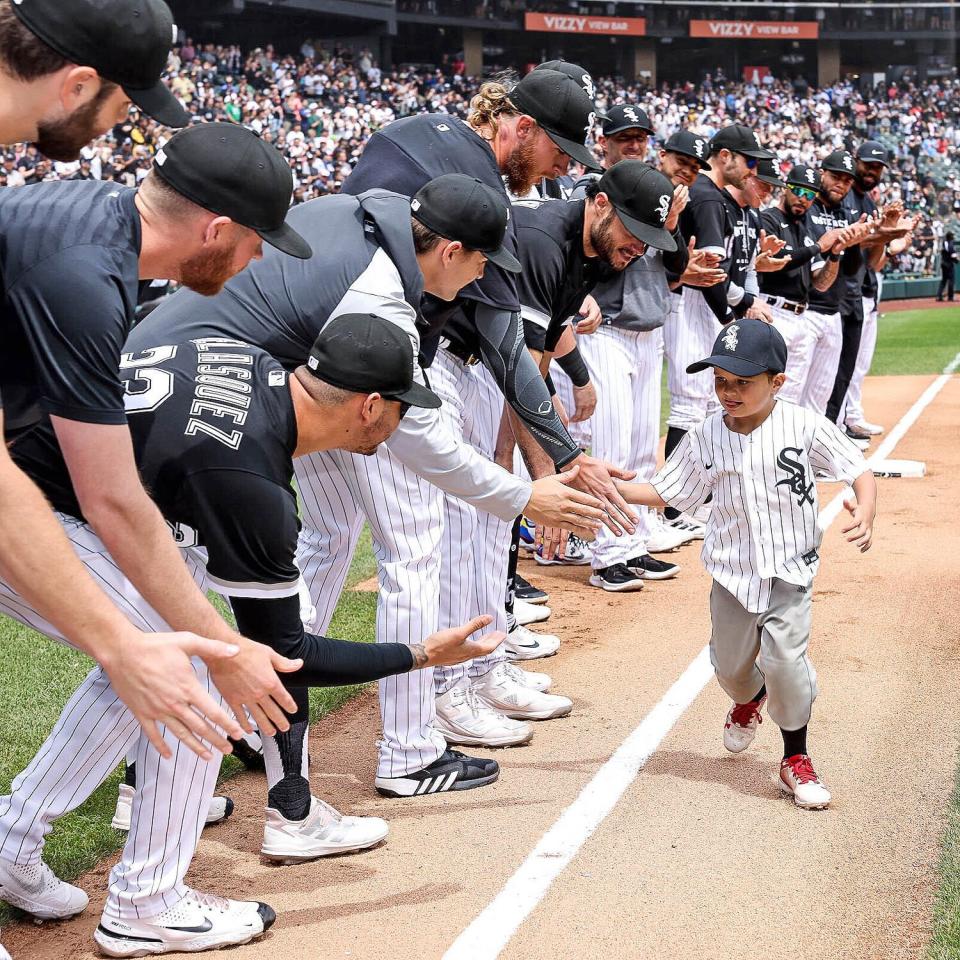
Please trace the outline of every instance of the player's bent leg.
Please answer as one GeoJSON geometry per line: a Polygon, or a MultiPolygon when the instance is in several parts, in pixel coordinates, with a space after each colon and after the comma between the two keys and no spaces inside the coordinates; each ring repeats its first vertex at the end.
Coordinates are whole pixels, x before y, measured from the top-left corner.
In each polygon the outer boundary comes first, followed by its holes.
{"type": "Polygon", "coordinates": [[[710,644],[710,654],[719,684],[735,704],[744,704],[754,699],[764,686],[764,677],[757,665],[757,658],[760,648],[760,640],[757,625],[758,614],[749,613],[733,595],[714,580],[711,590],[710,603],[712,630],[710,644]]]}

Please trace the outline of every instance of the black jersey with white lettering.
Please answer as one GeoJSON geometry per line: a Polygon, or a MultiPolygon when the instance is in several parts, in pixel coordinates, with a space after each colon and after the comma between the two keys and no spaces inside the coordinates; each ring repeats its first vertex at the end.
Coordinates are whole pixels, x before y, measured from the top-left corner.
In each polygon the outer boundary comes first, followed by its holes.
{"type": "MultiPolygon", "coordinates": [[[[688,202],[680,217],[680,230],[686,242],[692,237],[696,238],[695,249],[709,249],[723,254],[720,266],[729,275],[733,250],[733,241],[737,219],[732,211],[730,195],[716,186],[710,178],[700,173],[690,188],[688,202]]],[[[728,322],[731,315],[726,301],[730,279],[710,287],[698,289],[720,322],[728,322]]]]}
{"type": "Polygon", "coordinates": [[[756,252],[759,239],[759,216],[751,207],[742,207],[725,189],[723,192],[727,198],[730,215],[734,222],[734,236],[731,251],[730,267],[728,272],[729,282],[743,288],[756,252]]]}
{"type": "MultiPolygon", "coordinates": [[[[847,227],[851,222],[847,210],[842,204],[835,206],[828,206],[819,196],[807,211],[805,218],[805,228],[815,242],[830,229],[847,227]]],[[[827,314],[838,313],[844,286],[843,272],[839,272],[833,284],[823,292],[811,287],[809,299],[810,308],[820,313],[827,314]]],[[[844,251],[843,258],[850,251],[844,251]]]]}
{"type": "Polygon", "coordinates": [[[59,181],[0,191],[0,281],[3,298],[0,308],[0,390],[4,398],[5,432],[11,437],[49,413],[70,420],[104,424],[124,424],[123,389],[117,374],[121,348],[133,321],[137,300],[141,227],[133,190],[97,181],[59,181]]]}
{"type": "Polygon", "coordinates": [[[290,257],[271,247],[265,247],[263,260],[252,262],[245,271],[231,279],[217,296],[205,297],[183,289],[162,302],[130,335],[127,349],[136,351],[161,342],[177,343],[201,337],[222,336],[258,345],[290,370],[305,362],[314,341],[329,318],[343,312],[368,312],[369,306],[350,296],[356,289],[382,295],[394,291],[416,312],[422,296],[423,280],[414,249],[408,199],[388,191],[373,190],[357,196],[326,196],[292,208],[287,220],[311,245],[314,255],[306,261],[290,257]]]}
{"type": "MultiPolygon", "coordinates": [[[[807,303],[812,287],[812,273],[823,266],[822,258],[816,252],[812,259],[807,259],[795,266],[776,271],[759,273],[758,278],[761,292],[766,295],[780,297],[792,303],[807,303]]],[[[807,231],[804,218],[796,218],[777,207],[763,209],[760,215],[762,227],[768,235],[775,236],[786,243],[780,256],[792,256],[817,244],[807,231]]]]}
{"type": "MultiPolygon", "coordinates": [[[[293,456],[297,443],[297,424],[286,370],[264,350],[228,338],[216,337],[157,345],[123,355],[121,370],[126,389],[126,405],[136,461],[145,485],[172,529],[180,546],[205,548],[207,578],[212,588],[230,598],[241,634],[269,644],[286,656],[305,658],[305,668],[287,679],[301,686],[364,681],[409,669],[413,660],[404,644],[347,644],[305,634],[300,620],[299,573],[295,562],[299,525],[296,496],[293,489],[293,456]],[[387,647],[382,655],[363,650],[370,645],[387,647]]],[[[36,481],[58,511],[83,519],[49,421],[24,431],[10,449],[15,461],[36,481]]]]}
{"type": "Polygon", "coordinates": [[[616,272],[597,257],[590,258],[585,255],[583,245],[585,200],[521,201],[513,205],[513,216],[523,270],[518,279],[519,292],[526,342],[534,350],[553,352],[565,325],[579,310],[585,298],[600,280],[611,278],[616,272]]]}

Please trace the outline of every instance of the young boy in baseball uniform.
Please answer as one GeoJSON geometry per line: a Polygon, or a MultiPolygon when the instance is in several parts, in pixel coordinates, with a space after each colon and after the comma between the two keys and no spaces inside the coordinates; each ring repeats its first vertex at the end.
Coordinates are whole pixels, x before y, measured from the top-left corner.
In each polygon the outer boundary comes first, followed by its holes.
{"type": "Polygon", "coordinates": [[[784,750],[779,783],[803,809],[826,808],[832,797],[816,773],[807,750],[807,727],[817,690],[815,670],[807,655],[811,622],[812,581],[818,567],[821,532],[817,524],[818,503],[815,476],[819,471],[852,484],[855,500],[845,504],[851,518],[842,532],[864,553],[871,545],[876,496],[875,480],[859,449],[831,422],[818,413],[778,398],[788,357],[785,342],[777,329],[761,321],[745,319],[729,324],[716,339],[711,356],[686,367],[689,374],[713,367],[715,392],[722,409],[688,432],[650,484],[618,484],[628,503],[690,511],[714,497],[701,557],[714,580],[710,601],[712,625],[710,652],[720,685],[734,700],[724,725],[724,746],[733,753],[743,752],[754,739],[764,702],[783,736],[784,750]]]}

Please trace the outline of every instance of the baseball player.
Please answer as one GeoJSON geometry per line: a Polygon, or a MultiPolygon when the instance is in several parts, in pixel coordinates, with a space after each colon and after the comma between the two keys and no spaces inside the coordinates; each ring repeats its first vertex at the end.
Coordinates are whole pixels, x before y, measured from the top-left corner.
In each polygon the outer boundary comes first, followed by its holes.
{"type": "MultiPolygon", "coordinates": [[[[293,683],[324,686],[357,683],[488,652],[503,636],[492,632],[476,643],[463,641],[490,618],[411,644],[356,644],[305,634],[299,616],[299,575],[295,563],[298,530],[297,501],[291,487],[294,457],[337,446],[369,455],[394,430],[408,407],[440,405],[437,396],[414,380],[414,353],[407,334],[380,318],[365,314],[339,316],[316,340],[307,363],[289,374],[263,350],[221,337],[156,345],[123,358],[131,432],[137,462],[162,512],[177,534],[199,585],[228,597],[242,631],[304,661],[293,683]]],[[[182,884],[219,769],[219,757],[200,771],[195,758],[184,750],[177,764],[187,774],[169,784],[153,777],[142,741],[137,755],[142,776],[134,805],[132,830],[149,849],[148,864],[156,864],[149,898],[167,908],[154,915],[144,900],[132,902],[127,888],[115,884],[94,939],[111,957],[203,949],[248,941],[273,923],[274,911],[262,904],[226,901],[197,894],[182,884]],[[115,904],[126,905],[126,913],[116,917],[115,904]]],[[[138,733],[126,710],[105,688],[101,670],[94,669],[66,709],[51,736],[0,806],[0,850],[20,864],[38,863],[51,820],[80,804],[113,768],[138,733]]],[[[262,853],[272,860],[299,861],[355,848],[359,823],[349,825],[309,793],[299,728],[309,717],[304,703],[285,732],[264,740],[269,795],[262,853]]],[[[126,601],[127,614],[145,623],[159,619],[127,581],[83,519],[51,427],[42,424],[20,437],[12,454],[36,478],[61,514],[71,539],[86,560],[126,601]]],[[[0,591],[2,610],[41,630],[51,629],[4,584],[0,591]]],[[[16,904],[51,916],[63,902],[43,891],[16,904]]],[[[363,845],[379,842],[386,834],[385,822],[365,817],[363,845]]],[[[444,778],[455,778],[460,767],[451,755],[444,778]]],[[[488,777],[496,779],[496,763],[482,760],[488,777]]],[[[71,887],[79,907],[83,892],[71,887]]]]}
{"type": "Polygon", "coordinates": [[[671,503],[687,511],[713,496],[702,558],[713,579],[710,602],[712,626],[710,654],[721,687],[734,701],[724,722],[724,746],[733,753],[743,752],[754,739],[764,703],[781,731],[784,746],[779,785],[802,808],[825,808],[832,797],[818,776],[807,750],[807,728],[817,691],[816,674],[807,654],[812,612],[812,581],[819,565],[818,501],[814,473],[821,469],[852,484],[856,500],[846,505],[851,517],[843,532],[863,553],[871,546],[877,485],[858,448],[832,423],[815,412],[778,399],[787,360],[786,344],[774,326],[746,318],[729,324],[716,340],[710,356],[691,365],[691,374],[712,367],[716,393],[722,409],[687,434],[649,485],[620,484],[630,502],[652,506],[671,503]]]}
{"type": "Polygon", "coordinates": [[[811,238],[818,242],[823,234],[834,229],[853,228],[844,234],[843,253],[831,252],[827,254],[827,264],[837,264],[838,274],[833,283],[823,289],[814,286],[810,293],[806,317],[811,339],[810,350],[801,402],[818,413],[824,413],[836,378],[843,338],[840,306],[845,286],[839,277],[858,274],[862,258],[859,245],[869,232],[871,226],[843,202],[855,180],[855,158],[846,151],[836,149],[821,161],[821,184],[819,193],[805,215],[806,228],[811,238]]]}
{"type": "MultiPolygon", "coordinates": [[[[174,97],[157,84],[171,41],[170,13],[161,2],[148,3],[138,10],[140,29],[133,29],[133,7],[123,0],[95,4],[81,0],[71,4],[0,4],[0,100],[5,106],[0,117],[0,144],[32,140],[41,150],[65,160],[75,159],[86,140],[105,132],[129,106],[128,94],[113,80],[138,78],[133,86],[149,92],[148,113],[174,127],[186,125],[188,117],[174,97]]],[[[17,583],[23,593],[74,644],[106,667],[120,697],[128,704],[158,749],[167,750],[156,723],[176,719],[201,751],[200,739],[210,736],[222,750],[230,747],[204,717],[236,736],[242,728],[201,689],[189,660],[190,655],[223,656],[231,647],[187,634],[141,634],[124,618],[84,570],[35,486],[11,463],[4,445],[0,445],[0,574],[17,583]]]]}

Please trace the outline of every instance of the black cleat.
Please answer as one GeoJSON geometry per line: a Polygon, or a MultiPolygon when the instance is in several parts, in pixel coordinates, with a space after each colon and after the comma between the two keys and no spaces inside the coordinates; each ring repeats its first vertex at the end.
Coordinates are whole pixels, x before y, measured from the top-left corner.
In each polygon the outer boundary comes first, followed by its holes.
{"type": "Polygon", "coordinates": [[[545,603],[549,597],[548,593],[532,585],[524,578],[517,573],[514,578],[514,594],[516,598],[524,600],[529,603],[537,605],[545,603]]]}
{"type": "Polygon", "coordinates": [[[607,567],[594,570],[590,578],[590,584],[609,592],[621,592],[638,591],[644,588],[642,579],[626,565],[621,562],[607,567]]]}
{"type": "Polygon", "coordinates": [[[375,786],[380,795],[392,797],[420,796],[454,790],[466,790],[484,786],[496,781],[500,773],[497,761],[468,756],[456,750],[448,749],[434,762],[422,770],[396,778],[376,777],[375,786]]]}
{"type": "Polygon", "coordinates": [[[627,560],[626,566],[632,571],[646,580],[665,580],[677,576],[681,566],[654,558],[648,554],[627,560]]]}

